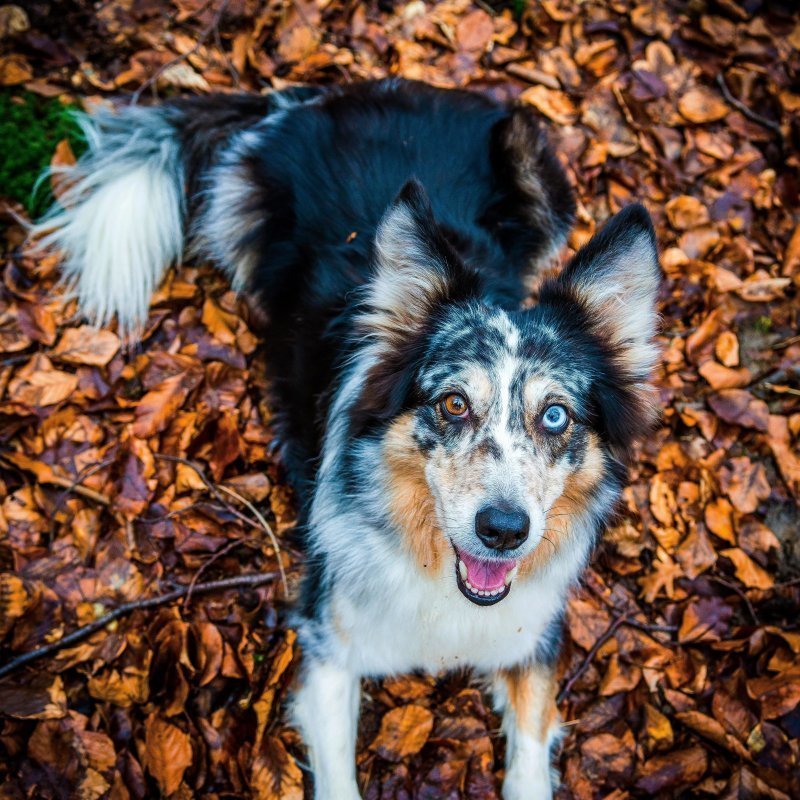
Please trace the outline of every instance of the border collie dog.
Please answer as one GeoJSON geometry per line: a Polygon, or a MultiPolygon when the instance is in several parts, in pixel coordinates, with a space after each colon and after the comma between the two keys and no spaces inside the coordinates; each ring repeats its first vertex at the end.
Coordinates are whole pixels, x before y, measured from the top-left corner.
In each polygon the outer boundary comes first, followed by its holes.
{"type": "Polygon", "coordinates": [[[631,205],[613,217],[556,277],[540,281],[535,305],[525,304],[535,278],[563,246],[576,210],[571,187],[530,110],[474,93],[391,79],[338,88],[294,88],[264,96],[211,96],[97,113],[82,120],[90,150],[70,172],[61,205],[32,231],[42,247],[61,251],[65,275],[89,318],[133,336],[147,320],[149,298],[168,266],[190,251],[215,262],[262,313],[270,348],[271,389],[282,461],[300,499],[308,566],[294,616],[304,660],[293,703],[294,717],[308,746],[318,800],[358,799],[355,757],[361,677],[470,667],[490,681],[508,742],[503,797],[512,800],[551,798],[551,747],[558,737],[554,670],[566,597],[619,498],[631,444],[649,428],[654,405],[648,379],[655,360],[656,298],[660,275],[653,227],[643,206],[631,205]]]}

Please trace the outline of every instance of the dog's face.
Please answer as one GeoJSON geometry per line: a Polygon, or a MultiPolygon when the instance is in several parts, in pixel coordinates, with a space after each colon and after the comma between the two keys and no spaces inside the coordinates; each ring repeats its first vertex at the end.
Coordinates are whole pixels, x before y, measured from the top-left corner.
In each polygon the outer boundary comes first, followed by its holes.
{"type": "Polygon", "coordinates": [[[372,403],[382,403],[388,419],[383,436],[389,512],[406,549],[423,569],[436,574],[449,569],[463,594],[476,605],[492,605],[507,596],[513,583],[542,568],[573,537],[593,532],[621,483],[620,461],[633,439],[647,427],[650,407],[646,383],[654,356],[652,344],[658,271],[652,228],[642,208],[618,215],[570,264],[558,279],[543,287],[538,305],[527,311],[507,311],[483,302],[474,277],[438,237],[423,198],[413,191],[390,211],[378,234],[380,269],[370,299],[371,311],[365,318],[380,341],[380,359],[368,384],[372,403]]]}

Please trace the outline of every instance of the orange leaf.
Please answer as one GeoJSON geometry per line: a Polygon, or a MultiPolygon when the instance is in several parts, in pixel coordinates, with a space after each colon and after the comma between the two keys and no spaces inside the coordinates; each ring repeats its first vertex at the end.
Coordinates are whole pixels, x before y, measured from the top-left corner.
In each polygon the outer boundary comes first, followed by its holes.
{"type": "Polygon", "coordinates": [[[704,87],[697,87],[686,92],[680,99],[678,103],[678,110],[684,118],[694,123],[707,123],[722,119],[728,112],[728,107],[719,95],[704,87]]]}
{"type": "Polygon", "coordinates": [[[768,573],[740,548],[729,548],[720,552],[720,554],[730,559],[734,564],[736,575],[747,588],[766,589],[771,588],[774,584],[774,578],[768,573]]]}
{"type": "Polygon", "coordinates": [[[163,795],[170,795],[178,790],[181,784],[186,770],[192,764],[192,750],[189,736],[175,725],[165,720],[155,712],[145,720],[145,743],[142,761],[145,768],[157,782],[163,795]]]}
{"type": "Polygon", "coordinates": [[[399,761],[408,756],[419,752],[427,740],[433,726],[433,715],[431,711],[419,705],[412,704],[392,709],[386,713],[382,719],[380,731],[370,747],[385,759],[392,761],[399,761]]]}
{"type": "Polygon", "coordinates": [[[99,366],[105,366],[119,350],[120,340],[113,332],[95,328],[91,326],[84,326],[77,328],[68,328],[52,353],[55,358],[70,363],[99,366]]]}
{"type": "Polygon", "coordinates": [[[569,125],[575,122],[577,117],[577,111],[573,103],[565,93],[558,90],[553,90],[541,85],[537,85],[525,90],[520,96],[521,101],[532,105],[544,115],[555,122],[562,125],[569,125]]]}

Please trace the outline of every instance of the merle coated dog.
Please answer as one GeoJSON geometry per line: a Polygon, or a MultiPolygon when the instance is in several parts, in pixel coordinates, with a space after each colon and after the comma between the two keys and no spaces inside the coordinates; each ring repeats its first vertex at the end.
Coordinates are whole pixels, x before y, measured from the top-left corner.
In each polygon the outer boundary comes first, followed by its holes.
{"type": "Polygon", "coordinates": [[[489,678],[508,742],[503,796],[509,800],[551,797],[551,747],[558,736],[554,667],[567,591],[579,575],[619,496],[631,445],[648,427],[655,407],[647,381],[657,353],[653,344],[659,271],[653,227],[643,206],[633,204],[612,218],[557,276],[540,282],[536,304],[525,306],[532,282],[563,246],[576,210],[570,185],[530,110],[469,93],[392,80],[335,88],[295,88],[265,96],[213,96],[99,113],[82,120],[90,150],[69,173],[69,189],[53,212],[33,230],[41,246],[62,252],[65,275],[90,319],[134,335],[147,319],[149,297],[170,264],[181,258],[187,241],[193,253],[213,260],[262,311],[270,346],[271,389],[283,464],[300,497],[308,569],[293,616],[305,658],[292,709],[310,751],[317,799],[353,800],[359,796],[354,759],[361,678],[415,670],[438,671],[467,666],[489,678]]]}

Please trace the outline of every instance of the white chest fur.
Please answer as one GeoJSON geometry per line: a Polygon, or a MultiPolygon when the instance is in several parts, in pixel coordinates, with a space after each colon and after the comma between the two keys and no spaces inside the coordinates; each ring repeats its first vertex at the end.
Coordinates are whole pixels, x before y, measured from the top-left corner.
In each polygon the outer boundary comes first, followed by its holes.
{"type": "Polygon", "coordinates": [[[547,625],[562,608],[566,589],[583,562],[579,559],[567,560],[568,568],[553,563],[545,575],[512,586],[509,595],[497,605],[480,607],[467,600],[458,589],[454,572],[445,568],[436,579],[421,575],[404,560],[383,566],[383,580],[370,581],[369,590],[362,585],[357,593],[341,590],[334,592],[331,608],[337,655],[353,672],[362,675],[383,675],[421,669],[432,673],[462,667],[471,667],[483,672],[518,664],[532,655],[547,625]]]}

